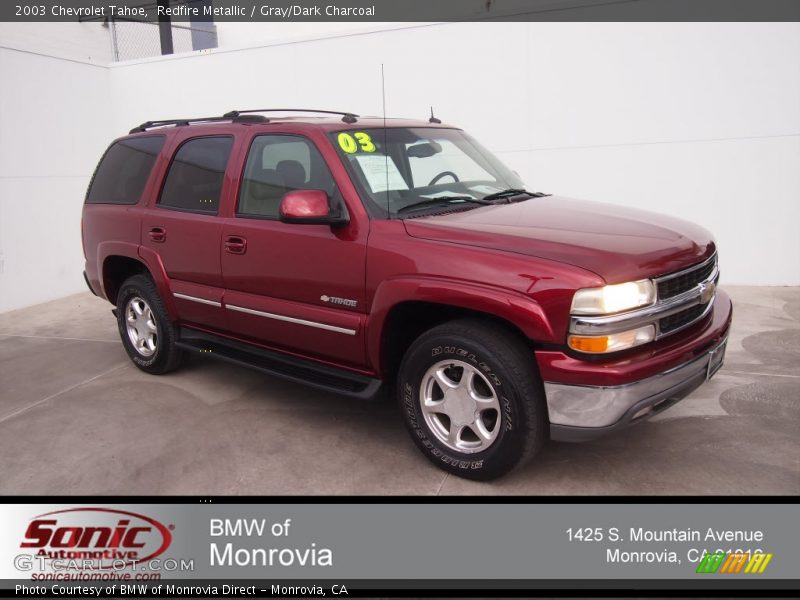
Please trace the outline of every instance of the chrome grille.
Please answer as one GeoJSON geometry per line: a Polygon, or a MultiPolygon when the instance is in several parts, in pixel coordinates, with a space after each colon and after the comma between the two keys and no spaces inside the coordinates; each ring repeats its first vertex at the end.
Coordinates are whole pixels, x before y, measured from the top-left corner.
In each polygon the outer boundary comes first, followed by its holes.
{"type": "Polygon", "coordinates": [[[589,316],[572,315],[570,322],[570,333],[580,335],[606,335],[626,331],[652,324],[656,327],[655,340],[676,333],[704,319],[712,310],[716,287],[719,276],[716,254],[710,258],[686,269],[653,279],[657,289],[657,298],[654,304],[626,312],[608,315],[589,316]]]}
{"type": "Polygon", "coordinates": [[[717,267],[717,257],[716,253],[712,258],[705,261],[688,269],[656,279],[657,285],[658,298],[662,300],[670,298],[686,292],[692,289],[702,282],[708,280],[717,267]]]}
{"type": "Polygon", "coordinates": [[[659,320],[659,329],[661,336],[682,328],[689,325],[703,315],[707,308],[708,304],[701,304],[692,307],[680,312],[666,317],[659,320]]]}

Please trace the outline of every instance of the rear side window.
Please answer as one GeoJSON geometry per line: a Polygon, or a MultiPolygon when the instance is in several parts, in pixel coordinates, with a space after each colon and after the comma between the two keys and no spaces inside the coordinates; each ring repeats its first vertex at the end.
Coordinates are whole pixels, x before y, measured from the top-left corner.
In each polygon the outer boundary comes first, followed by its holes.
{"type": "Polygon", "coordinates": [[[160,206],[181,210],[194,212],[217,213],[225,172],[234,139],[229,136],[217,136],[191,139],[183,144],[178,150],[169,169],[159,201],[160,206]]]}
{"type": "Polygon", "coordinates": [[[86,204],[110,204],[133,205],[139,201],[156,159],[164,144],[165,136],[150,136],[120,140],[111,145],[101,160],[92,179],[86,198],[86,204]]]}

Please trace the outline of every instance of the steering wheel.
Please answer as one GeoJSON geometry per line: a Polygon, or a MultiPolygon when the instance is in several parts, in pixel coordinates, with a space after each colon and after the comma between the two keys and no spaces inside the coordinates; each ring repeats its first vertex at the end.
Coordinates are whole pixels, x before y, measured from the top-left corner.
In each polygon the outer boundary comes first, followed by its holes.
{"type": "Polygon", "coordinates": [[[443,171],[437,175],[429,182],[428,186],[435,185],[442,177],[449,176],[453,178],[456,183],[460,181],[458,177],[454,172],[450,171],[443,171]]]}

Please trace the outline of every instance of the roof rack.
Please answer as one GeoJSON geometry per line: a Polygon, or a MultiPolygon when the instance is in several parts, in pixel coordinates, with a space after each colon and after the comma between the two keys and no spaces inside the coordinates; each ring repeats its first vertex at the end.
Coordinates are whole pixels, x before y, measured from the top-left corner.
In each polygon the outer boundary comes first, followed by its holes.
{"type": "Polygon", "coordinates": [[[233,110],[223,115],[229,118],[234,118],[244,114],[268,112],[304,112],[325,114],[342,115],[342,121],[346,123],[355,123],[359,115],[350,112],[346,112],[325,110],[303,109],[291,108],[276,108],[274,109],[262,109],[240,110],[242,111],[233,110]]]}
{"type": "Polygon", "coordinates": [[[233,115],[227,114],[223,116],[208,117],[185,119],[176,119],[148,121],[141,124],[130,130],[129,134],[140,133],[152,128],[172,125],[177,126],[187,126],[191,123],[214,122],[230,120],[237,123],[263,123],[268,122],[268,118],[258,115],[233,115]]]}
{"type": "Polygon", "coordinates": [[[231,110],[222,116],[204,117],[200,118],[159,120],[145,122],[130,130],[129,134],[140,133],[152,128],[171,125],[178,126],[187,126],[191,123],[214,122],[231,120],[236,123],[265,123],[269,121],[265,116],[252,113],[275,112],[301,112],[342,115],[342,121],[346,123],[355,123],[359,115],[347,112],[307,109],[278,109],[231,110]]]}

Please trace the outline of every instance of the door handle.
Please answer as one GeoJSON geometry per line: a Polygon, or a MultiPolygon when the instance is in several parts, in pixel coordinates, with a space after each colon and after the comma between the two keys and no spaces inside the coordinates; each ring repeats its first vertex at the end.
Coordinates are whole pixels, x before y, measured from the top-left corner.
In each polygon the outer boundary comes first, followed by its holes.
{"type": "Polygon", "coordinates": [[[246,251],[247,243],[245,238],[240,236],[229,236],[225,239],[224,246],[226,251],[233,254],[244,254],[246,251]]]}
{"type": "Polygon", "coordinates": [[[148,234],[151,240],[155,242],[161,243],[165,242],[166,238],[166,230],[162,227],[153,227],[149,230],[148,234]]]}

